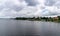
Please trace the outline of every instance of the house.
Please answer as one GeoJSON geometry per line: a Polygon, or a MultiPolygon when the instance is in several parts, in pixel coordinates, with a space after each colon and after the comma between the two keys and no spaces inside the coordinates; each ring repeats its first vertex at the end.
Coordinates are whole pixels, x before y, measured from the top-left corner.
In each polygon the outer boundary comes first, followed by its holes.
{"type": "Polygon", "coordinates": [[[58,21],[60,19],[57,17],[53,17],[54,22],[55,21],[58,21]]]}

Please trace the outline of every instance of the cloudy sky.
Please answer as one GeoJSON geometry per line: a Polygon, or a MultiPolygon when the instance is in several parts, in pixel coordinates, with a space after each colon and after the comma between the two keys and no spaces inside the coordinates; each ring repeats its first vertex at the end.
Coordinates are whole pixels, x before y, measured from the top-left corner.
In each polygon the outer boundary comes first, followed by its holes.
{"type": "Polygon", "coordinates": [[[34,17],[41,16],[55,16],[60,15],[60,0],[0,0],[0,18],[5,18],[18,17],[31,17],[36,16],[34,17]]]}

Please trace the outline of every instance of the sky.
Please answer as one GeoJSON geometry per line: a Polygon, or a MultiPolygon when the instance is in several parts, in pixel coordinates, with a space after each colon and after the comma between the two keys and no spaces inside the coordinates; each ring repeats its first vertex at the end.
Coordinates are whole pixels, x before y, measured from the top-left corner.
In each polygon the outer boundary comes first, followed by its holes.
{"type": "Polygon", "coordinates": [[[22,17],[35,17],[48,16],[56,16],[60,15],[60,0],[0,0],[0,18],[9,18],[22,17]]]}

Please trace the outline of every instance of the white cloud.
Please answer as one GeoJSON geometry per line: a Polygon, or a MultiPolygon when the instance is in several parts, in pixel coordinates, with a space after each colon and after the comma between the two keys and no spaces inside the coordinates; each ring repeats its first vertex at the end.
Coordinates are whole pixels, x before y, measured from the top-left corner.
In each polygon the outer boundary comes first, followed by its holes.
{"type": "Polygon", "coordinates": [[[41,16],[56,16],[60,14],[59,10],[60,12],[60,0],[0,0],[0,17],[18,17],[16,16],[23,17],[21,16],[27,17],[31,17],[36,16],[34,17],[41,16]]]}

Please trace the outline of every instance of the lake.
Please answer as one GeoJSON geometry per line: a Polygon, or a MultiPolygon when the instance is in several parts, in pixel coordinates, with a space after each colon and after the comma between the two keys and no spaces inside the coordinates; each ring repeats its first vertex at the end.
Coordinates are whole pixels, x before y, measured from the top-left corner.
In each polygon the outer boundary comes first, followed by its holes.
{"type": "Polygon", "coordinates": [[[53,22],[49,22],[39,21],[34,21],[22,20],[15,20],[7,19],[9,20],[5,19],[2,19],[4,20],[0,19],[0,36],[60,36],[60,23],[53,22]]]}

